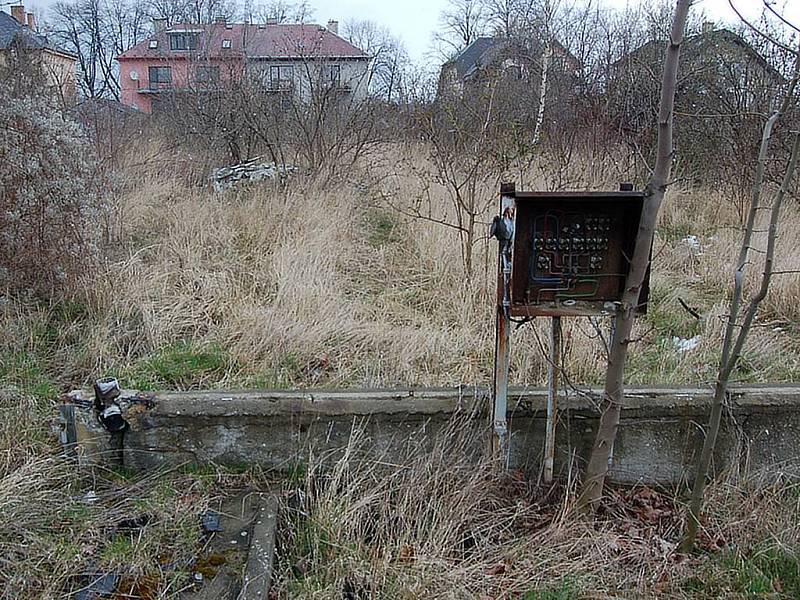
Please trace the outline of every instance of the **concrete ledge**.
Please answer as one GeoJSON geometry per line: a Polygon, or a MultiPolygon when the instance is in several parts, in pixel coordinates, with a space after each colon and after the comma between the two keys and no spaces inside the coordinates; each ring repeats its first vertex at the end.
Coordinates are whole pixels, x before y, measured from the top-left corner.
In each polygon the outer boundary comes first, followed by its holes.
{"type": "MultiPolygon", "coordinates": [[[[490,397],[490,389],[478,387],[457,388],[380,390],[240,391],[162,392],[157,393],[158,405],[152,414],[167,417],[191,414],[196,417],[304,415],[340,416],[345,415],[430,415],[456,412],[490,397]]],[[[711,400],[712,392],[710,388],[646,387],[626,390],[624,411],[629,414],[635,410],[660,411],[667,413],[704,414],[711,400]]],[[[800,399],[800,386],[788,384],[769,386],[741,386],[731,389],[731,405],[741,410],[786,406],[796,407],[800,399]]],[[[509,390],[509,404],[521,415],[546,410],[546,391],[542,389],[517,389],[509,390]]],[[[588,390],[580,395],[573,393],[561,398],[562,402],[568,402],[570,409],[596,414],[597,401],[602,397],[601,390],[588,390]]]]}
{"type": "MultiPolygon", "coordinates": [[[[455,389],[167,392],[156,393],[156,406],[137,416],[136,424],[124,436],[124,462],[133,468],[148,469],[185,462],[256,463],[278,470],[306,460],[309,448],[314,448],[315,455],[347,446],[354,426],[362,428],[376,453],[396,454],[408,443],[427,445],[454,418],[460,418],[478,453],[488,438],[489,389],[461,387],[455,389]]],[[[613,479],[628,483],[639,481],[677,483],[688,477],[700,445],[711,399],[710,388],[632,388],[626,393],[619,438],[614,454],[613,479]]],[[[774,385],[770,386],[741,386],[733,389],[715,460],[715,468],[774,468],[800,476],[800,386],[774,385]]],[[[511,433],[511,466],[536,473],[539,469],[544,438],[545,390],[516,388],[509,397],[511,433]]],[[[563,471],[588,456],[597,422],[599,391],[562,396],[555,467],[563,471]]],[[[91,427],[92,415],[76,407],[77,419],[86,428],[91,427]]]]}

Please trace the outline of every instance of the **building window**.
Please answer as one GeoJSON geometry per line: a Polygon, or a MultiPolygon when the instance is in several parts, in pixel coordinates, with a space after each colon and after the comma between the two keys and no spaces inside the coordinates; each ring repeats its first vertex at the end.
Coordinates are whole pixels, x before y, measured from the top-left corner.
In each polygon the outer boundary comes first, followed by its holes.
{"type": "Polygon", "coordinates": [[[197,83],[203,85],[218,85],[220,78],[220,70],[219,66],[200,66],[196,68],[195,78],[197,83]]]}
{"type": "Polygon", "coordinates": [[[149,43],[149,48],[152,49],[156,49],[158,46],[158,40],[151,40],[149,43]]]}
{"type": "Polygon", "coordinates": [[[170,49],[173,51],[179,51],[192,50],[196,48],[197,36],[194,34],[186,34],[183,33],[179,34],[169,34],[170,42],[170,49]]]}
{"type": "Polygon", "coordinates": [[[270,75],[269,79],[270,85],[273,89],[286,89],[292,86],[294,78],[294,67],[291,65],[270,66],[270,75]]]}
{"type": "Polygon", "coordinates": [[[171,67],[149,67],[148,71],[149,85],[151,89],[167,88],[171,86],[171,67]]]}
{"type": "Polygon", "coordinates": [[[329,65],[328,74],[328,80],[331,85],[336,87],[340,86],[341,82],[341,65],[329,65]]]}
{"type": "Polygon", "coordinates": [[[223,39],[222,42],[222,48],[225,49],[230,49],[231,47],[231,40],[227,39],[223,39]]]}

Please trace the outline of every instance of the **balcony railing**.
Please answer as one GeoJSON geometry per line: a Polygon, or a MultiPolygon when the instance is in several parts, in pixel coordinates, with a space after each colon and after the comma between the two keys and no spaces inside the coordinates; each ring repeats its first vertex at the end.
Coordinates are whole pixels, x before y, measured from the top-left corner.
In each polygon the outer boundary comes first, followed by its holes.
{"type": "Polygon", "coordinates": [[[147,86],[146,91],[153,92],[168,90],[172,89],[172,82],[153,81],[149,81],[147,86]]]}
{"type": "Polygon", "coordinates": [[[270,91],[279,92],[292,92],[294,88],[293,81],[289,80],[270,80],[267,85],[267,89],[270,91]]]}

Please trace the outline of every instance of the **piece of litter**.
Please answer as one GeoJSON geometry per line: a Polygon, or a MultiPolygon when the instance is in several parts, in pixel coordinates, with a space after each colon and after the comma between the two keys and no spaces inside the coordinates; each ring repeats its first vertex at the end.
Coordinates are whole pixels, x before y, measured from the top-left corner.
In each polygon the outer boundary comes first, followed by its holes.
{"type": "Polygon", "coordinates": [[[117,576],[113,573],[108,573],[104,574],[98,574],[96,579],[93,583],[91,587],[95,592],[104,595],[110,595],[115,591],[117,582],[117,576]]]}
{"type": "Polygon", "coordinates": [[[207,532],[219,532],[223,530],[220,524],[219,514],[211,510],[210,510],[201,515],[201,524],[203,529],[207,532]]]}
{"type": "Polygon", "coordinates": [[[693,350],[699,345],[701,338],[700,334],[691,338],[686,339],[682,338],[676,336],[672,338],[673,343],[679,352],[687,352],[693,350]]]}
{"type": "Polygon", "coordinates": [[[700,240],[697,236],[693,235],[689,235],[682,239],[682,242],[696,255],[702,254],[702,246],[700,240]]]}
{"type": "Polygon", "coordinates": [[[243,537],[246,537],[248,535],[247,531],[243,531],[239,534],[243,537]]]}
{"type": "Polygon", "coordinates": [[[194,572],[192,576],[193,576],[194,581],[197,583],[202,583],[204,578],[203,574],[199,572],[194,572]]]}
{"type": "Polygon", "coordinates": [[[89,490],[83,497],[83,501],[87,504],[93,504],[99,501],[99,497],[93,490],[89,490]]]}

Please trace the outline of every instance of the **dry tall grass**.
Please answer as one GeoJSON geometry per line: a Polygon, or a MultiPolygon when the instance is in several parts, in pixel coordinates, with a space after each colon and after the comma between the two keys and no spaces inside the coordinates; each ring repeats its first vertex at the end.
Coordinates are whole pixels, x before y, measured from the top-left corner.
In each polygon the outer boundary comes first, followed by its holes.
{"type": "MultiPolygon", "coordinates": [[[[0,299],[0,382],[48,398],[102,374],[119,374],[125,383],[162,387],[447,385],[491,380],[495,242],[482,239],[475,250],[476,277],[466,282],[455,233],[436,224],[403,218],[381,201],[386,192],[402,203],[420,191],[420,183],[403,170],[398,147],[387,150],[383,172],[353,172],[351,180],[330,184],[299,176],[287,188],[266,184],[217,195],[197,186],[191,156],[176,156],[154,142],[137,147],[120,173],[113,251],[103,271],[70,300],[51,304],[16,298],[0,299]]],[[[496,597],[535,590],[532,594],[594,590],[588,597],[745,597],[753,581],[778,598],[776,569],[796,569],[799,513],[793,484],[720,484],[711,492],[707,547],[720,543],[725,549],[712,556],[676,563],[670,558],[680,519],[670,498],[636,491],[621,495],[609,511],[623,511],[627,519],[581,523],[564,518],[569,492],[558,501],[468,462],[453,437],[428,459],[412,452],[393,468],[357,459],[357,447],[334,471],[332,483],[316,491],[303,519],[312,526],[305,543],[290,538],[278,588],[284,597],[341,597],[345,585],[383,597],[496,597]]],[[[46,428],[52,406],[5,393],[0,406],[0,598],[55,598],[80,587],[89,561],[136,581],[151,581],[164,598],[173,593],[188,574],[167,570],[163,557],[187,560],[197,542],[197,514],[208,502],[208,482],[201,477],[131,482],[117,474],[83,480],[56,458],[46,428]],[[146,510],[154,519],[135,540],[108,525],[146,510]],[[99,495],[97,502],[84,501],[89,488],[99,495]]],[[[650,310],[638,325],[628,376],[631,382],[709,383],[715,375],[732,260],[738,239],[736,209],[718,192],[671,190],[656,241],[650,310]],[[696,349],[680,353],[672,338],[700,335],[696,349]],[[703,315],[698,321],[679,306],[680,298],[703,315]]],[[[800,312],[800,280],[795,273],[777,276],[735,377],[749,381],[793,381],[800,375],[797,323],[800,312]]],[[[565,321],[566,373],[578,386],[599,381],[605,357],[595,327],[585,318],[565,321]]],[[[511,380],[524,386],[541,384],[545,369],[542,346],[545,322],[515,332],[511,380]]],[[[560,180],[581,181],[583,187],[615,187],[612,167],[588,160],[557,173],[538,168],[527,174],[529,187],[547,187],[560,180]]],[[[800,209],[791,203],[782,220],[779,271],[799,269],[800,209]]],[[[433,187],[434,209],[447,211],[444,191],[433,187]]]]}
{"type": "MultiPolygon", "coordinates": [[[[395,203],[409,202],[422,186],[400,167],[354,174],[349,181],[324,185],[310,178],[296,178],[285,188],[264,183],[219,195],[185,184],[180,171],[168,173],[162,148],[151,143],[136,151],[136,162],[123,170],[116,246],[104,279],[114,285],[91,286],[81,344],[61,354],[73,381],[110,371],[124,376],[155,352],[180,342],[192,348],[212,348],[224,354],[223,366],[186,380],[160,382],[170,386],[372,386],[480,384],[490,379],[493,345],[492,305],[496,249],[493,240],[481,240],[475,249],[476,276],[470,283],[465,279],[455,232],[440,225],[401,217],[380,199],[390,192],[395,203]]],[[[738,234],[738,217],[732,203],[714,191],[670,191],[656,243],[650,311],[637,327],[641,341],[634,345],[629,381],[644,383],[707,383],[713,379],[723,325],[721,321],[738,234]],[[701,335],[698,348],[680,353],[672,338],[701,335]],[[680,307],[679,298],[705,315],[699,322],[680,307]],[[685,238],[696,235],[700,249],[685,238]]],[[[738,378],[747,381],[788,381],[798,376],[797,318],[800,283],[796,274],[777,276],[758,324],[747,347],[738,378]]],[[[586,318],[566,321],[566,369],[571,380],[585,384],[600,381],[605,357],[596,329],[586,318]]],[[[512,380],[519,385],[541,385],[546,370],[541,345],[546,327],[544,321],[514,333],[512,380]]],[[[787,209],[782,223],[779,270],[795,270],[800,260],[793,250],[800,235],[800,212],[794,204],[787,209]]],[[[575,163],[573,179],[586,176],[585,187],[615,187],[616,181],[602,181],[602,169],[575,163]]],[[[448,206],[443,189],[434,187],[432,196],[436,213],[446,214],[448,206]]],[[[384,163],[402,166],[400,148],[389,148],[384,163]]],[[[528,186],[548,185],[544,171],[531,171],[528,186]]],[[[493,199],[495,190],[486,188],[486,198],[493,199]]]]}
{"type": "MultiPolygon", "coordinates": [[[[354,170],[349,180],[331,184],[300,176],[284,188],[266,183],[219,194],[195,186],[198,176],[189,157],[147,140],[133,149],[118,173],[117,217],[111,258],[101,274],[86,284],[69,306],[33,305],[8,299],[0,308],[2,358],[13,354],[67,388],[105,372],[117,374],[129,383],[159,387],[218,386],[273,387],[314,385],[339,386],[446,385],[484,383],[491,377],[496,248],[493,240],[481,239],[475,248],[476,276],[466,281],[455,231],[433,223],[405,218],[385,203],[388,194],[395,206],[411,202],[429,182],[414,178],[425,166],[419,148],[387,147],[385,155],[368,170],[354,170]],[[169,362],[210,351],[214,364],[174,377],[169,362]]],[[[739,238],[737,210],[719,191],[673,189],[667,199],[656,242],[649,314],[639,322],[627,378],[632,383],[709,383],[714,377],[734,254],[739,238]],[[681,353],[672,339],[700,335],[696,349],[681,353]],[[680,306],[681,299],[704,316],[698,321],[680,306]]],[[[800,314],[800,278],[794,273],[777,275],[735,377],[743,381],[787,381],[800,375],[796,322],[800,314]]],[[[600,381],[606,356],[596,330],[606,331],[609,323],[572,319],[565,321],[566,369],[571,381],[588,385],[600,381]]],[[[550,173],[545,161],[523,174],[528,188],[546,188],[564,180],[588,189],[617,186],[614,156],[604,161],[584,157],[550,173]]],[[[541,385],[546,371],[542,348],[547,324],[543,321],[514,333],[512,382],[523,385],[541,385]]],[[[790,203],[782,221],[778,270],[797,271],[800,261],[794,249],[800,236],[800,209],[790,203]]],[[[450,211],[443,187],[429,186],[434,214],[445,215],[450,211]]],[[[19,384],[19,367],[0,368],[2,379],[19,384]]],[[[484,191],[490,219],[495,190],[486,184],[484,191]]]]}
{"type": "Polygon", "coordinates": [[[438,439],[433,452],[409,445],[405,455],[369,459],[360,449],[370,442],[355,432],[347,449],[330,470],[320,470],[312,462],[298,491],[288,486],[284,525],[278,556],[276,595],[281,598],[404,598],[473,599],[523,598],[529,600],[595,598],[793,598],[800,593],[800,509],[797,483],[754,478],[723,481],[709,489],[709,512],[701,541],[704,552],[694,557],[674,554],[682,529],[683,512],[676,494],[642,487],[612,492],[595,521],[582,520],[573,515],[574,489],[538,489],[475,460],[456,422],[450,432],[438,439]]]}

